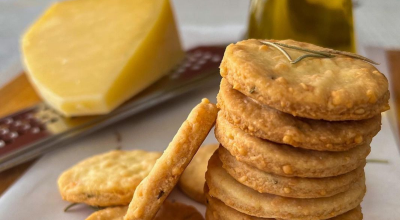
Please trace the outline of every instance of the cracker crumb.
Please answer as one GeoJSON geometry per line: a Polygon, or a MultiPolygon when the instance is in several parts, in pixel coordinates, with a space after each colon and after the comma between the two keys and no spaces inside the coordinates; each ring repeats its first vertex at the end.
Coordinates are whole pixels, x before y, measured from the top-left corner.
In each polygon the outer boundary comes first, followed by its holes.
{"type": "Polygon", "coordinates": [[[363,139],[364,138],[360,135],[359,135],[355,137],[354,142],[358,144],[362,143],[363,139]]]}
{"type": "Polygon", "coordinates": [[[255,129],[254,126],[250,125],[248,126],[248,130],[252,132],[256,130],[255,129]]]}
{"type": "Polygon", "coordinates": [[[207,98],[203,98],[201,101],[202,103],[209,104],[210,102],[207,98]]]}
{"type": "Polygon", "coordinates": [[[327,70],[323,73],[329,76],[333,75],[333,71],[331,70],[327,70]]]}
{"type": "Polygon", "coordinates": [[[364,114],[365,112],[365,110],[361,108],[359,110],[358,108],[355,112],[355,114],[364,114]]]}
{"type": "Polygon", "coordinates": [[[280,63],[276,64],[274,68],[275,72],[280,72],[287,71],[289,69],[287,65],[285,63],[279,62],[280,63]]]}
{"type": "Polygon", "coordinates": [[[172,171],[173,176],[174,175],[178,175],[182,172],[180,168],[173,168],[172,171]]]}
{"type": "Polygon", "coordinates": [[[372,103],[376,103],[377,99],[376,95],[375,94],[372,90],[367,90],[366,94],[369,99],[369,102],[372,103]]]}
{"type": "Polygon", "coordinates": [[[308,90],[307,85],[303,83],[300,83],[300,85],[304,90],[308,90]]]}
{"type": "Polygon", "coordinates": [[[267,51],[268,50],[268,46],[266,45],[261,45],[260,47],[259,45],[259,50],[263,51],[267,51]]]}
{"type": "Polygon", "coordinates": [[[280,83],[284,85],[288,84],[287,83],[287,80],[286,79],[282,77],[278,77],[276,80],[276,82],[280,83]]]}
{"type": "Polygon", "coordinates": [[[293,139],[290,135],[285,135],[283,138],[283,142],[286,143],[290,143],[294,140],[293,139]]]}
{"type": "Polygon", "coordinates": [[[346,105],[346,107],[350,109],[351,108],[353,107],[353,103],[352,102],[348,102],[346,105]]]}
{"type": "Polygon", "coordinates": [[[292,174],[293,172],[292,167],[290,165],[286,165],[282,167],[284,173],[287,174],[292,174]]]}
{"type": "Polygon", "coordinates": [[[244,155],[242,156],[246,156],[248,152],[247,151],[246,149],[242,148],[238,148],[239,154],[244,155]]]}
{"type": "Polygon", "coordinates": [[[335,105],[340,105],[343,101],[343,97],[340,92],[341,91],[333,91],[331,92],[332,100],[332,104],[335,105]]]}
{"type": "Polygon", "coordinates": [[[247,176],[242,176],[240,179],[241,182],[247,181],[248,177],[247,179],[247,176]]]}

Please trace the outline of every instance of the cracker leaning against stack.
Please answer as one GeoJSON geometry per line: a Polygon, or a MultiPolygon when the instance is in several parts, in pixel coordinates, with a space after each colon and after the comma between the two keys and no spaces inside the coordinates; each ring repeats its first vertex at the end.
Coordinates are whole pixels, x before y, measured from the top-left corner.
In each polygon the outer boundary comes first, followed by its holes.
{"type": "Polygon", "coordinates": [[[366,192],[364,168],[372,139],[381,128],[381,112],[389,109],[388,101],[389,95],[387,79],[376,68],[361,57],[291,40],[275,41],[263,41],[251,39],[228,45],[220,68],[222,79],[217,99],[220,110],[216,124],[215,135],[221,145],[209,161],[206,177],[207,219],[288,219],[292,220],[347,219],[357,220],[362,219],[360,204],[366,192]],[[323,51],[329,53],[330,57],[306,57],[296,63],[291,63],[286,55],[295,58],[314,53],[311,51],[323,51]]]}
{"type": "MultiPolygon", "coordinates": [[[[205,98],[193,108],[188,117],[183,123],[163,154],[156,152],[148,152],[140,150],[126,151],[113,151],[86,159],[63,173],[59,178],[58,183],[60,192],[64,200],[76,203],[86,203],[93,206],[101,206],[105,209],[93,213],[86,220],[170,220],[202,220],[203,216],[194,208],[177,202],[165,201],[174,188],[182,174],[189,164],[214,125],[217,117],[218,107],[205,98]]],[[[206,167],[203,168],[202,161],[206,161],[212,153],[218,146],[203,147],[188,170],[194,171],[195,175],[200,177],[193,180],[204,184],[204,174],[206,167]],[[192,166],[200,165],[200,169],[192,166]],[[198,172],[203,173],[202,179],[198,172]]],[[[186,177],[181,184],[182,188],[190,191],[192,196],[199,199],[203,198],[203,193],[197,193],[197,185],[187,184],[186,180],[191,177],[186,177]]]]}

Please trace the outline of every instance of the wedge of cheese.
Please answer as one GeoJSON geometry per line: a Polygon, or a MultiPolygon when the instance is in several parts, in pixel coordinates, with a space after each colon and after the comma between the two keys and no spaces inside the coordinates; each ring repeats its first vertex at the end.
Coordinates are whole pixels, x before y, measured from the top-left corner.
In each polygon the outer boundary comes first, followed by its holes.
{"type": "Polygon", "coordinates": [[[28,76],[42,98],[54,108],[67,116],[106,114],[131,97],[144,89],[164,75],[181,61],[184,57],[169,0],[69,0],[52,5],[30,28],[23,37],[22,42],[23,58],[28,76]]]}

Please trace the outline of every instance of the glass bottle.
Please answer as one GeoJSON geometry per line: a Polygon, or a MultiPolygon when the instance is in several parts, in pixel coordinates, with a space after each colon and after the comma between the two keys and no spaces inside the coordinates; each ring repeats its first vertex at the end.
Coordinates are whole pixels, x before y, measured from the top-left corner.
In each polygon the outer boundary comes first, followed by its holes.
{"type": "Polygon", "coordinates": [[[312,43],[321,46],[351,52],[355,52],[355,46],[352,7],[352,0],[252,0],[250,7],[250,15],[248,27],[248,38],[267,39],[290,39],[312,43]]]}

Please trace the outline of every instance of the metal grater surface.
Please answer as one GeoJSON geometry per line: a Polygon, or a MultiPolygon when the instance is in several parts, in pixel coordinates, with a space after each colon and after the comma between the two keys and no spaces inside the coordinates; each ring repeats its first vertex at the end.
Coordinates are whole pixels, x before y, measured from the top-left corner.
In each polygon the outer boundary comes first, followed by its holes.
{"type": "Polygon", "coordinates": [[[55,110],[43,103],[37,105],[0,119],[0,172],[7,169],[37,157],[61,145],[88,134],[149,108],[175,97],[201,87],[206,83],[215,82],[219,77],[219,67],[225,48],[226,47],[198,47],[191,50],[187,51],[185,59],[169,74],[160,79],[151,86],[122,105],[107,115],[76,117],[68,118],[61,115],[55,110]]]}

